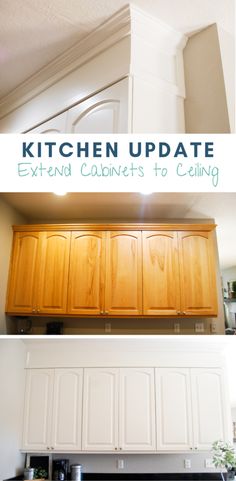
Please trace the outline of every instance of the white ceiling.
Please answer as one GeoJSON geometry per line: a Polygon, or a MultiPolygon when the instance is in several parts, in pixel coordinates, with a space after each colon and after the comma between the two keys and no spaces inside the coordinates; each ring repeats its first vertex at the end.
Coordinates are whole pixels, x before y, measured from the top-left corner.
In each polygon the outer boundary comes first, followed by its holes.
{"type": "Polygon", "coordinates": [[[236,266],[236,193],[157,193],[146,196],[136,193],[71,193],[62,197],[49,193],[1,193],[0,198],[12,206],[25,217],[26,222],[76,222],[106,220],[111,222],[124,221],[134,221],[167,220],[214,219],[217,225],[217,234],[220,263],[222,269],[236,266]]]}
{"type": "MultiPolygon", "coordinates": [[[[80,40],[115,12],[130,2],[125,0],[0,0],[0,98],[8,93],[27,78],[47,64],[58,55],[80,40]]],[[[228,33],[233,34],[234,30],[234,0],[133,0],[133,4],[141,8],[182,32],[188,33],[215,22],[228,33]]]]}

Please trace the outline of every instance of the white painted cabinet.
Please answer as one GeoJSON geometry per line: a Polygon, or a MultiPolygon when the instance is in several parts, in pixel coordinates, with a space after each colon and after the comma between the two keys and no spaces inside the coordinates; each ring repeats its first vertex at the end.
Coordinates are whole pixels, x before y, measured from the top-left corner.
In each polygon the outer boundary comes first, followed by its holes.
{"type": "Polygon", "coordinates": [[[157,451],[167,451],[210,450],[214,441],[219,440],[229,440],[229,433],[227,416],[228,408],[224,395],[223,382],[223,374],[221,369],[205,368],[162,368],[156,370],[156,401],[157,423],[157,451]]]}
{"type": "Polygon", "coordinates": [[[90,451],[115,451],[119,450],[132,451],[151,451],[155,450],[155,413],[154,390],[154,371],[152,368],[148,369],[137,369],[133,368],[115,369],[99,369],[85,369],[84,380],[84,400],[83,449],[90,451]]]}
{"type": "Polygon", "coordinates": [[[46,134],[57,133],[98,134],[105,133],[103,134],[124,133],[128,131],[129,101],[128,102],[129,79],[127,78],[122,80],[82,101],[70,109],[30,130],[29,133],[37,133],[46,134]]]}
{"type": "Polygon", "coordinates": [[[192,369],[191,372],[192,396],[192,402],[193,412],[192,416],[193,422],[193,445],[194,449],[204,450],[211,449],[213,441],[218,440],[229,440],[229,434],[227,414],[228,411],[225,396],[225,391],[223,383],[223,378],[221,369],[192,369]]]}
{"type": "Polygon", "coordinates": [[[124,368],[120,370],[120,384],[119,429],[120,438],[119,447],[123,450],[129,450],[152,451],[156,449],[155,436],[155,408],[154,385],[154,369],[150,368],[124,368]]]}
{"type": "Polygon", "coordinates": [[[192,445],[191,391],[189,369],[185,368],[161,368],[156,370],[155,374],[156,378],[156,402],[157,424],[157,450],[178,450],[182,451],[191,449],[192,445]]]}
{"type": "Polygon", "coordinates": [[[28,450],[45,450],[50,447],[52,402],[53,394],[53,383],[54,371],[51,369],[32,369],[27,371],[26,384],[24,418],[23,441],[23,449],[28,450]]]}
{"type": "Polygon", "coordinates": [[[32,369],[27,371],[25,403],[23,441],[23,449],[30,451],[41,450],[76,451],[81,450],[81,423],[82,401],[82,369],[32,369]]]}

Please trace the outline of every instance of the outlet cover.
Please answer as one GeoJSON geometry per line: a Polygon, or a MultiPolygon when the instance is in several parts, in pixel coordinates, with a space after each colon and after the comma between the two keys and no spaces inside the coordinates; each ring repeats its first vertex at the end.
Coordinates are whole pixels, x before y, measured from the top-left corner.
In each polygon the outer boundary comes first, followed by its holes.
{"type": "Polygon", "coordinates": [[[195,332],[198,333],[204,333],[204,323],[202,322],[198,322],[196,323],[195,324],[195,332]]]}
{"type": "Polygon", "coordinates": [[[180,333],[180,323],[174,323],[174,333],[180,333]]]}
{"type": "Polygon", "coordinates": [[[205,461],[205,467],[208,468],[214,468],[214,466],[212,458],[206,458],[205,461]]]}
{"type": "Polygon", "coordinates": [[[111,333],[111,323],[105,323],[105,332],[107,333],[111,333]]]}
{"type": "Polygon", "coordinates": [[[124,469],[124,460],[122,459],[118,459],[117,465],[118,469],[124,469]]]}
{"type": "Polygon", "coordinates": [[[184,466],[186,469],[190,469],[191,467],[191,460],[189,459],[185,459],[184,462],[184,466]]]}

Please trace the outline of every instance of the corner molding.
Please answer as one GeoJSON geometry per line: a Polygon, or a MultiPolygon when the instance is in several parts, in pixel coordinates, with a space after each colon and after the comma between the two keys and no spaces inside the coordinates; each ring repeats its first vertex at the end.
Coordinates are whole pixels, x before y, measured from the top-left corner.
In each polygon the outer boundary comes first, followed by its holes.
{"type": "Polygon", "coordinates": [[[74,45],[58,56],[0,100],[0,119],[4,117],[39,94],[59,81],[71,72],[83,65],[97,55],[120,41],[131,33],[131,13],[130,6],[126,5],[107,20],[100,25],[80,41],[75,43],[74,45]]]}

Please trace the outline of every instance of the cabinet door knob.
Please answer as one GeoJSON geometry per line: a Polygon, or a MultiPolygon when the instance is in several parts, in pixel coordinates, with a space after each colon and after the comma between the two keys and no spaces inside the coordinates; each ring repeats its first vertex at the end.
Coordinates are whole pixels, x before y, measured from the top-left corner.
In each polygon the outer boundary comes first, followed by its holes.
{"type": "Polygon", "coordinates": [[[177,311],[177,315],[181,315],[181,311],[177,311]]]}
{"type": "Polygon", "coordinates": [[[36,311],[35,307],[34,309],[33,307],[32,312],[35,313],[36,311]]]}

